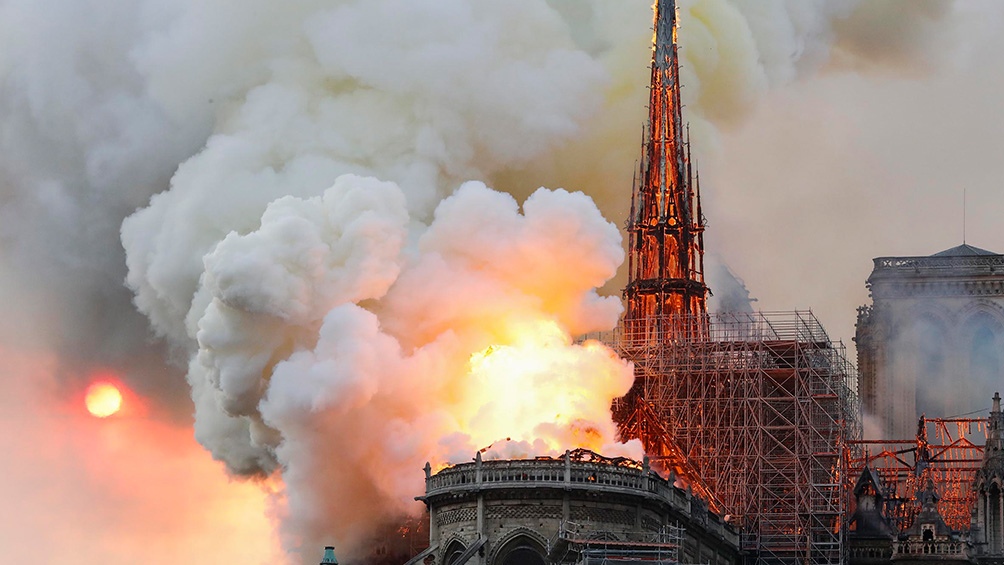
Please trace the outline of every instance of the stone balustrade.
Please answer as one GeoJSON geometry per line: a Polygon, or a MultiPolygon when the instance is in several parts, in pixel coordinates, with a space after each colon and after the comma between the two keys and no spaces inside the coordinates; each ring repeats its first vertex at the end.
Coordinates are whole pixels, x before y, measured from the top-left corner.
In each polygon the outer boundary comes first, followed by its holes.
{"type": "Polygon", "coordinates": [[[1004,255],[981,255],[976,256],[882,257],[874,259],[874,267],[872,278],[880,278],[885,275],[895,275],[899,273],[921,273],[932,274],[938,272],[949,272],[955,275],[971,273],[996,273],[1004,272],[1004,255]]]}
{"type": "Polygon", "coordinates": [[[966,556],[966,545],[960,541],[928,541],[910,540],[908,541],[901,541],[894,543],[893,552],[893,559],[901,558],[914,557],[923,555],[940,556],[966,556]]]}
{"type": "Polygon", "coordinates": [[[430,467],[426,468],[426,499],[444,495],[500,489],[531,489],[548,488],[569,491],[592,491],[611,493],[617,492],[631,496],[644,496],[666,503],[681,513],[699,521],[707,528],[729,538],[737,537],[735,530],[714,513],[708,512],[707,504],[686,490],[677,487],[649,469],[647,461],[641,464],[627,460],[586,461],[576,460],[567,453],[563,458],[544,458],[525,460],[481,460],[480,453],[474,462],[455,465],[432,474],[430,467]]]}

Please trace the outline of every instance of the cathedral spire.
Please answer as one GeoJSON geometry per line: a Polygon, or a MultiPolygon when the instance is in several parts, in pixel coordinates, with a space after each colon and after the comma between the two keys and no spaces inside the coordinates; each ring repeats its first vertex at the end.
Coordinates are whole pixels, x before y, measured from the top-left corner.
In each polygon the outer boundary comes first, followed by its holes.
{"type": "Polygon", "coordinates": [[[699,207],[700,198],[692,174],[689,151],[689,139],[685,139],[681,109],[676,11],[675,0],[657,0],[654,6],[654,38],[651,74],[649,113],[640,177],[633,191],[631,216],[628,221],[630,265],[629,282],[624,292],[626,301],[625,328],[633,340],[649,342],[698,337],[704,334],[707,291],[703,274],[703,221],[699,207]]]}

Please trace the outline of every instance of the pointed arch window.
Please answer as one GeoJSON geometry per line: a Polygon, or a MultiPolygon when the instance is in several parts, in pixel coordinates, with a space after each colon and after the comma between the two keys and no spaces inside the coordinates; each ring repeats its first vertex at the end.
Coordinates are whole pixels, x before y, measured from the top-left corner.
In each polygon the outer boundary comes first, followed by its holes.
{"type": "Polygon", "coordinates": [[[946,334],[944,327],[937,321],[928,317],[924,317],[908,330],[905,336],[909,344],[909,354],[913,359],[916,378],[916,413],[948,415],[951,411],[946,404],[951,397],[950,382],[946,377],[947,365],[945,346],[946,334]]]}
{"type": "Polygon", "coordinates": [[[547,565],[544,557],[545,551],[541,544],[529,536],[523,535],[519,535],[505,544],[499,552],[495,563],[498,565],[547,565]]]}
{"type": "Polygon", "coordinates": [[[994,324],[982,320],[977,325],[973,334],[970,346],[970,375],[974,382],[981,383],[989,383],[999,380],[1001,376],[1002,361],[998,331],[994,324]]]}
{"type": "Polygon", "coordinates": [[[455,540],[448,546],[447,550],[444,554],[444,565],[452,565],[460,560],[467,548],[460,542],[455,540]]]}

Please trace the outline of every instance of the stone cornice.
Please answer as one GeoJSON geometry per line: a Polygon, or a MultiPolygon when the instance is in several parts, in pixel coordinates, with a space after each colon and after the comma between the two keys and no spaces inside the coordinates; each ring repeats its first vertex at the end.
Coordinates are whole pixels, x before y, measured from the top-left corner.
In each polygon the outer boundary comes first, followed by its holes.
{"type": "Polygon", "coordinates": [[[978,276],[997,275],[1004,275],[1004,255],[981,255],[977,256],[881,257],[873,259],[874,267],[868,282],[876,282],[882,279],[892,278],[896,279],[909,278],[942,277],[962,278],[978,276]]]}
{"type": "Polygon", "coordinates": [[[926,280],[915,278],[875,280],[874,274],[869,280],[869,286],[874,299],[895,298],[934,297],[959,297],[1004,296],[1004,268],[1002,268],[999,278],[995,278],[960,280],[926,280]]]}

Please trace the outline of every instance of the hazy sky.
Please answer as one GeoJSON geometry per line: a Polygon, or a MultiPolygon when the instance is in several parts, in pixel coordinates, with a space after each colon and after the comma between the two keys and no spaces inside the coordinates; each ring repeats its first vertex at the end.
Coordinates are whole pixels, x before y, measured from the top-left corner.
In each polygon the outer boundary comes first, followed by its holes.
{"type": "Polygon", "coordinates": [[[706,169],[713,179],[705,186],[712,203],[708,247],[722,254],[766,310],[814,309],[834,339],[842,339],[850,348],[856,306],[869,303],[864,283],[872,269],[872,257],[928,255],[963,243],[963,189],[967,195],[966,242],[996,252],[1004,252],[1004,228],[999,220],[1004,201],[1000,183],[1004,176],[1004,76],[1003,7],[999,3],[964,0],[958,3],[959,16],[942,60],[907,72],[833,73],[777,89],[741,128],[722,136],[721,158],[706,169]]]}
{"type": "MultiPolygon", "coordinates": [[[[393,73],[357,64],[369,55],[354,52],[387,16],[346,9],[339,17],[312,18],[326,3],[305,0],[280,9],[267,1],[239,2],[0,1],[0,317],[0,407],[2,414],[0,489],[7,508],[0,520],[0,561],[11,563],[283,563],[278,522],[287,512],[270,492],[281,487],[233,480],[194,437],[186,366],[199,360],[192,320],[201,302],[203,252],[186,227],[217,222],[213,245],[246,221],[240,197],[232,206],[165,198],[143,220],[184,226],[149,239],[120,237],[121,221],[162,191],[207,181],[211,195],[274,181],[251,175],[198,176],[223,160],[213,151],[251,129],[259,139],[289,138],[254,154],[295,187],[287,193],[308,197],[328,186],[345,167],[290,157],[285,148],[340,147],[344,154],[406,152],[391,133],[403,129],[423,141],[421,158],[362,160],[357,169],[424,186],[409,194],[410,211],[425,222],[437,200],[474,175],[522,197],[541,185],[587,191],[613,223],[622,226],[645,101],[649,0],[623,2],[552,0],[562,18],[552,17],[537,0],[501,5],[487,16],[458,9],[468,2],[451,0],[419,26],[387,29],[383,40],[429,42],[453,32],[447,15],[470,18],[474,30],[445,47],[415,53],[393,73]],[[87,415],[82,402],[84,386],[109,371],[126,393],[123,413],[103,421],[87,415]],[[400,98],[360,95],[428,84],[406,126],[396,121],[400,98]],[[510,78],[531,81],[526,90],[498,78],[478,89],[477,56],[493,57],[510,78]],[[278,94],[307,116],[277,114],[261,102],[304,75],[311,88],[278,94]],[[356,135],[327,136],[322,119],[330,109],[356,135]],[[545,64],[548,73],[520,75],[520,57],[545,64]],[[321,80],[298,57],[309,42],[321,80]],[[533,33],[568,28],[554,46],[533,33]],[[327,89],[339,93],[338,105],[316,97],[327,89]],[[497,30],[511,45],[484,44],[497,30]],[[348,99],[372,114],[338,109],[348,99]],[[517,34],[524,16],[540,20],[517,34]]],[[[968,191],[967,243],[1004,253],[1004,190],[1004,5],[996,0],[921,1],[873,0],[847,20],[839,7],[857,2],[747,2],[743,18],[724,0],[684,1],[685,65],[708,222],[707,251],[719,255],[746,284],[761,310],[813,309],[835,339],[851,342],[856,307],[868,302],[864,284],[876,256],[930,254],[962,243],[962,189],[968,191]],[[791,33],[780,42],[772,18],[783,21],[791,33]],[[746,44],[761,52],[731,52],[746,44]]],[[[319,549],[292,559],[289,563],[317,561],[319,549]]],[[[382,0],[365,5],[393,8],[397,0],[382,0]]],[[[278,196],[262,191],[259,209],[278,196]]],[[[372,56],[398,60],[394,48],[372,56]]],[[[420,478],[421,467],[398,469],[420,478]]]]}
{"type": "Polygon", "coordinates": [[[127,394],[122,413],[102,421],[86,413],[82,395],[59,395],[53,376],[54,364],[45,352],[4,349],[0,380],[0,419],[6,431],[0,436],[0,447],[6,455],[0,477],[0,493],[6,504],[0,536],[4,563],[134,563],[138,560],[159,564],[244,562],[265,564],[283,562],[270,520],[268,497],[257,485],[231,482],[203,448],[195,443],[190,429],[150,418],[143,399],[127,394]]]}

